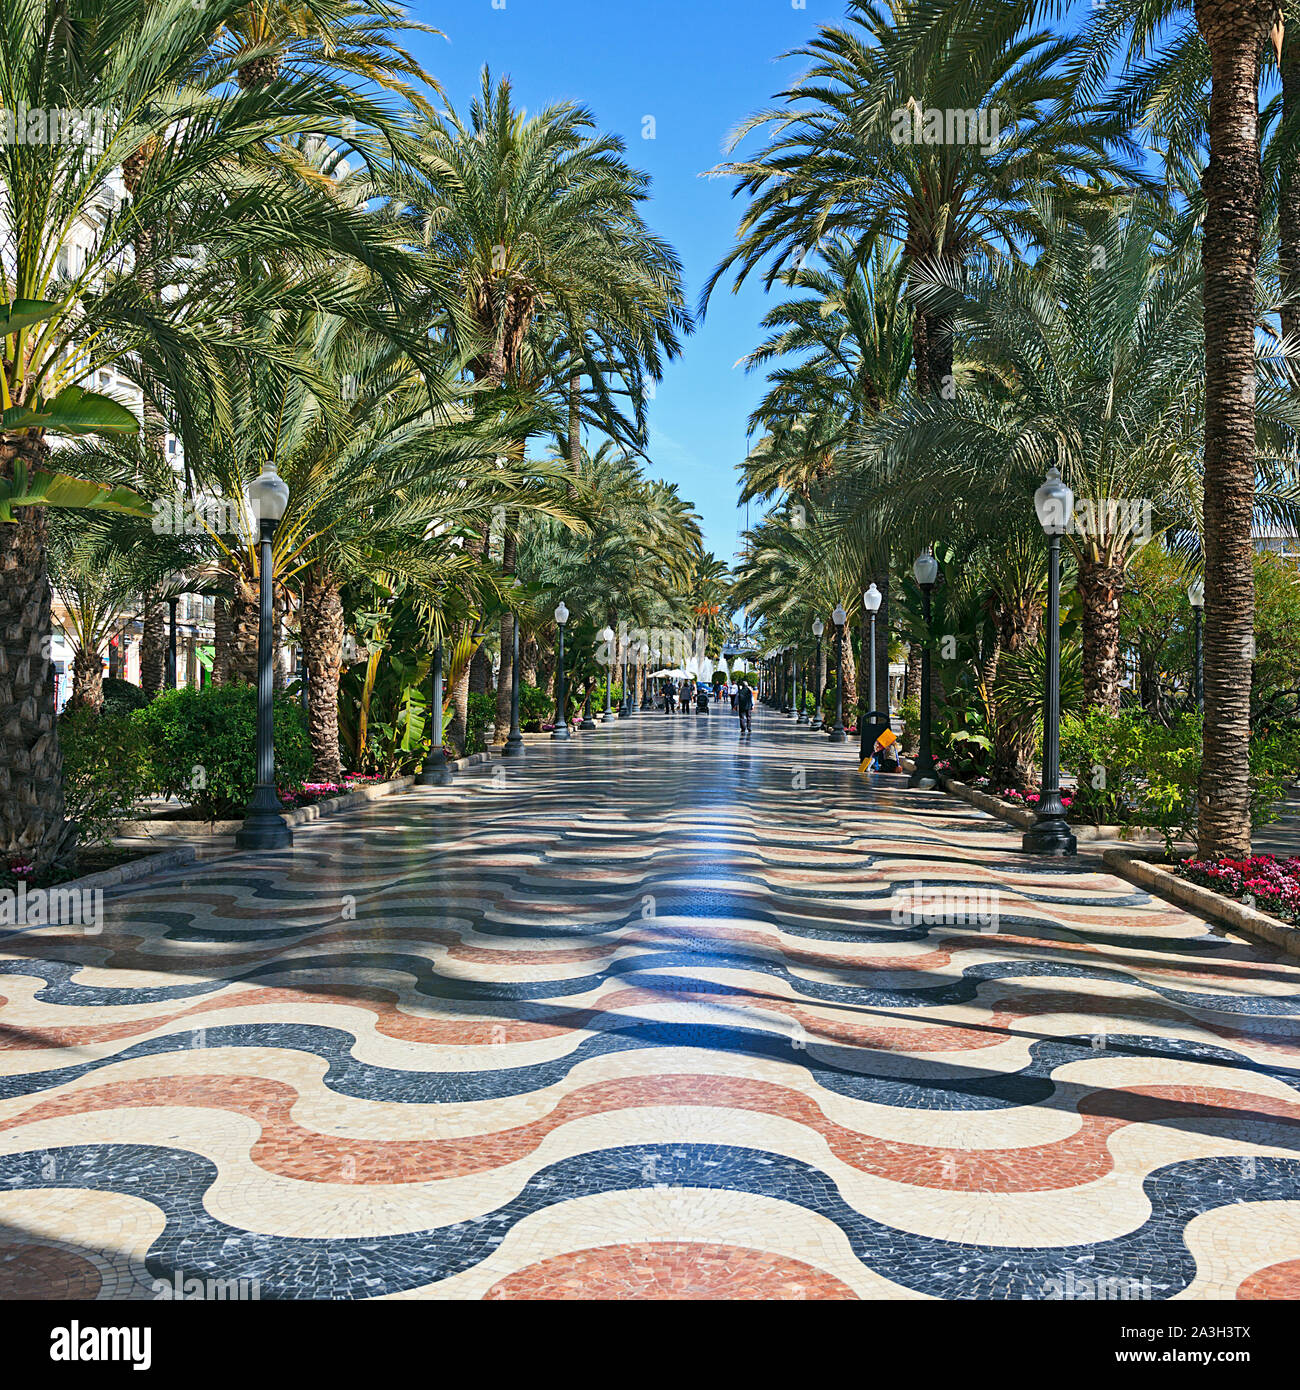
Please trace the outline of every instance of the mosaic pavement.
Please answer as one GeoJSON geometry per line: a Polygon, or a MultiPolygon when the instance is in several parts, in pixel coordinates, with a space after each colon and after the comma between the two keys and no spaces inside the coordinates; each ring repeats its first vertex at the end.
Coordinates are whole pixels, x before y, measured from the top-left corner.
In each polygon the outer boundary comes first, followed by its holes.
{"type": "Polygon", "coordinates": [[[634,1298],[1044,1298],[1065,1297],[1300,1298],[1300,965],[1210,933],[1204,924],[1102,872],[1028,862],[1007,829],[952,799],[857,778],[851,754],[760,708],[752,741],[738,740],[732,718],[641,714],[578,740],[300,830],[293,854],[233,858],[165,876],[110,900],[100,935],[48,928],[0,934],[0,1296],[155,1298],[155,1282],[242,1280],[261,1297],[634,1298]]]}

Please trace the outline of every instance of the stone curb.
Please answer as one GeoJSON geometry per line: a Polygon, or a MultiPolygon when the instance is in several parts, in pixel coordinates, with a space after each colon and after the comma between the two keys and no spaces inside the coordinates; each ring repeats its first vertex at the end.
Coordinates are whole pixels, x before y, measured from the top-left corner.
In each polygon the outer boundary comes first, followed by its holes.
{"type": "Polygon", "coordinates": [[[59,890],[73,890],[82,891],[111,888],[127,884],[162,871],[194,862],[198,852],[195,846],[181,846],[144,856],[114,867],[92,873],[56,886],[59,890]]]}
{"type": "MultiPolygon", "coordinates": [[[[289,825],[295,826],[344,813],[386,796],[412,789],[416,782],[412,775],[366,786],[342,795],[283,813],[289,825]]],[[[243,819],[211,822],[157,819],[153,820],[124,822],[118,832],[119,837],[144,839],[174,837],[201,839],[231,836],[242,827],[243,819]]],[[[481,752],[448,762],[451,769],[460,771],[490,761],[492,752],[481,752]]]]}
{"type": "MultiPolygon", "coordinates": [[[[414,777],[405,777],[369,785],[343,795],[283,813],[289,825],[299,825],[354,809],[376,799],[413,786],[414,777]]],[[[184,820],[153,819],[123,823],[118,832],[119,836],[148,839],[175,836],[196,839],[212,838],[233,834],[242,827],[242,819],[211,822],[184,820]]]]}
{"type": "MultiPolygon", "coordinates": [[[[1034,812],[1009,805],[1001,799],[980,791],[941,772],[938,779],[943,790],[977,808],[1022,830],[1029,830],[1034,822],[1034,812]]],[[[1115,842],[1164,845],[1164,837],[1161,832],[1149,828],[1123,825],[1090,825],[1071,822],[1070,827],[1078,843],[1115,842]]],[[[913,764],[910,759],[900,758],[900,766],[905,766],[909,772],[913,764]]]]}
{"type": "Polygon", "coordinates": [[[1119,848],[1103,850],[1102,862],[1118,875],[1176,905],[1185,908],[1255,940],[1262,941],[1291,955],[1300,956],[1300,929],[1187,880],[1166,867],[1119,848]]]}

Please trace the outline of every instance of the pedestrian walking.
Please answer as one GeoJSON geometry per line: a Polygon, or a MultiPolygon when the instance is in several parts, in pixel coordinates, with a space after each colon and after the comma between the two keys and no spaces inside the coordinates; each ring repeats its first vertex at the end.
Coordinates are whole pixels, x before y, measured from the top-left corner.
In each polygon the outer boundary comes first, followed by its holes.
{"type": "Polygon", "coordinates": [[[736,706],[739,724],[739,734],[744,735],[752,734],[752,723],[753,691],[743,679],[740,683],[736,699],[736,706]]]}

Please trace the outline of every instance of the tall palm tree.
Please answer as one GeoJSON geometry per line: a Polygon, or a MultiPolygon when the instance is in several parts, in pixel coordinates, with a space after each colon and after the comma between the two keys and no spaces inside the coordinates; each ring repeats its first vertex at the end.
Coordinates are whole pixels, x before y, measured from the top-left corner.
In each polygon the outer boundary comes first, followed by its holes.
{"type": "Polygon", "coordinates": [[[1252,528],[1255,474],[1255,279],[1259,253],[1261,187],[1258,130],[1258,83],[1261,50],[1277,18],[1276,0],[1196,0],[1195,16],[1210,53],[1209,159],[1203,182],[1206,207],[1203,238],[1205,353],[1204,511],[1205,526],[1204,741],[1198,800],[1198,840],[1201,854],[1249,853],[1251,831],[1248,745],[1250,730],[1250,669],[1254,620],[1252,528]]]}
{"type": "MultiPolygon", "coordinates": [[[[648,229],[641,212],[650,181],[627,163],[621,139],[597,132],[592,113],[571,103],[558,103],[530,116],[516,106],[509,80],[494,82],[487,68],[466,121],[452,109],[416,123],[416,175],[397,179],[393,192],[413,230],[455,277],[475,340],[469,360],[470,375],[484,389],[518,397],[539,379],[536,365],[549,357],[549,343],[562,342],[559,388],[566,400],[568,450],[571,468],[580,445],[579,383],[586,377],[595,403],[608,405],[609,364],[616,362],[638,426],[624,438],[640,443],[644,380],[657,378],[690,322],[684,306],[681,265],[672,249],[648,229]]],[[[497,724],[503,727],[510,680],[508,621],[503,618],[497,724]]],[[[468,696],[468,670],[454,688],[456,707],[462,720],[468,696]]],[[[508,574],[514,563],[514,536],[506,526],[504,568],[508,574]]],[[[525,436],[507,454],[518,464],[526,454],[525,436]]],[[[620,429],[605,408],[605,427],[617,435],[620,429]]]]}
{"type": "MultiPolygon", "coordinates": [[[[1113,151],[1125,144],[1122,124],[1085,105],[1079,95],[1070,41],[1037,26],[1048,5],[1035,0],[993,4],[972,0],[851,0],[846,26],[826,26],[797,54],[811,65],[797,84],[777,95],[781,105],[747,119],[730,142],[734,150],[753,132],[766,129],[769,139],[753,157],[736,157],[713,172],[735,177],[734,192],[750,197],[732,249],[706,282],[704,303],[724,276],[732,275],[736,286],[762,266],[767,285],[796,269],[838,233],[869,246],[884,238],[901,245],[908,265],[941,268],[1041,240],[1040,208],[1052,197],[1077,197],[1081,183],[1102,180],[1118,168],[1113,151]]],[[[944,316],[933,307],[917,311],[912,340],[918,391],[943,391],[951,379],[951,340],[944,316]]]]}
{"type": "MultiPolygon", "coordinates": [[[[230,92],[222,65],[210,61],[214,35],[241,7],[240,0],[218,0],[198,8],[183,0],[128,0],[106,8],[96,0],[16,0],[0,28],[0,108],[83,113],[84,120],[43,141],[0,141],[0,214],[8,247],[0,262],[0,299],[7,304],[48,299],[56,308],[4,337],[5,419],[0,452],[0,484],[44,468],[49,449],[44,432],[75,433],[88,427],[69,414],[66,426],[54,423],[41,403],[62,399],[101,368],[115,365],[130,374],[141,351],[155,352],[172,374],[206,376],[218,415],[226,410],[216,369],[222,337],[250,303],[277,297],[311,300],[317,289],[310,278],[294,286],[274,277],[251,288],[230,280],[229,265],[259,258],[303,267],[314,257],[355,255],[385,269],[410,257],[378,243],[370,213],[341,205],[305,168],[293,139],[308,132],[345,136],[348,121],[377,124],[383,112],[322,73],[281,79],[264,89],[230,92]],[[142,150],[150,153],[128,197],[113,195],[114,172],[139,163],[142,150]],[[8,414],[34,408],[37,418],[8,414]]],[[[48,662],[19,659],[19,654],[47,648],[49,609],[43,519],[24,509],[14,526],[0,527],[0,573],[23,575],[23,583],[0,585],[0,634],[12,683],[5,705],[34,713],[8,728],[0,752],[4,809],[0,849],[34,855],[39,866],[71,842],[60,807],[58,754],[48,662]]]]}
{"type": "MultiPolygon", "coordinates": [[[[1123,0],[1099,19],[1093,34],[1094,69],[1104,68],[1124,35],[1128,35],[1128,59],[1143,58],[1169,25],[1184,21],[1173,35],[1174,48],[1150,60],[1158,79],[1147,90],[1177,91],[1182,112],[1184,164],[1200,176],[1205,339],[1204,514],[1205,545],[1204,720],[1202,769],[1198,795],[1198,840],[1201,854],[1246,854],[1250,844],[1249,740],[1250,670],[1254,601],[1251,533],[1255,501],[1256,279],[1260,256],[1262,199],[1259,87],[1262,63],[1271,49],[1281,68],[1282,139],[1276,160],[1282,289],[1294,297],[1300,263],[1300,197],[1293,168],[1300,86],[1295,7],[1287,0],[1170,0],[1156,7],[1123,0]]],[[[1283,332],[1293,336],[1297,323],[1294,305],[1283,306],[1283,332]]]]}

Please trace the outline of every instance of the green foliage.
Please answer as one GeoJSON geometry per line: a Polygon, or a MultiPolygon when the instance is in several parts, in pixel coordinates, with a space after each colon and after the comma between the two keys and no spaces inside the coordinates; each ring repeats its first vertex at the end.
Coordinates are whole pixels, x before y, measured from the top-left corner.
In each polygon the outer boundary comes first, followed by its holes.
{"type": "MultiPolygon", "coordinates": [[[[1001,655],[993,685],[998,724],[1032,732],[1032,742],[1036,748],[1041,741],[1047,657],[1045,635],[1041,633],[1035,642],[1001,655]]],[[[1060,702],[1062,717],[1082,713],[1084,706],[1082,647],[1077,635],[1077,623],[1069,622],[1062,625],[1060,660],[1060,702]]]]}
{"type": "Polygon", "coordinates": [[[140,687],[124,680],[112,677],[105,677],[102,682],[103,698],[103,713],[129,714],[148,705],[149,698],[140,687]]]}
{"type": "MultiPolygon", "coordinates": [[[[542,721],[550,716],[554,709],[554,702],[546,692],[531,684],[521,681],[520,686],[520,723],[521,731],[530,732],[541,732],[542,721]]],[[[615,683],[613,701],[615,706],[621,694],[620,687],[615,683]]]]}
{"type": "Polygon", "coordinates": [[[125,709],[110,709],[107,704],[101,713],[85,708],[64,714],[58,727],[63,760],[66,815],[77,823],[80,842],[107,842],[116,834],[122,821],[132,818],[136,806],[154,790],[155,779],[150,750],[143,730],[125,709]]]}
{"type": "Polygon", "coordinates": [[[367,654],[342,674],[339,689],[340,742],[352,770],[389,778],[412,772],[421,765],[431,736],[428,679],[431,656],[417,604],[403,597],[389,609],[355,612],[353,623],[367,654]]]}
{"type": "Polygon", "coordinates": [[[1128,570],[1120,610],[1120,641],[1136,652],[1141,703],[1154,713],[1163,714],[1177,703],[1176,692],[1181,692],[1185,704],[1194,686],[1194,647],[1192,612],[1186,593],[1190,577],[1184,565],[1160,544],[1149,544],[1136,550],[1128,570]]]}
{"type": "MultiPolygon", "coordinates": [[[[485,751],[487,746],[485,738],[486,726],[495,724],[496,712],[496,698],[493,692],[471,692],[468,697],[467,727],[465,753],[469,755],[485,751]]],[[[521,723],[523,707],[523,689],[521,685],[521,723]]]]}
{"type": "MultiPolygon", "coordinates": [[[[1139,823],[1162,831],[1170,854],[1174,840],[1191,833],[1195,820],[1201,757],[1201,715],[1183,712],[1165,725],[1135,706],[1115,714],[1094,710],[1062,720],[1061,765],[1079,778],[1071,814],[1095,824],[1139,823]]],[[[1250,751],[1252,821],[1258,825],[1270,819],[1300,765],[1300,731],[1282,727],[1253,736],[1250,751]]]]}
{"type": "MultiPolygon", "coordinates": [[[[153,752],[154,775],[159,790],[187,801],[208,820],[233,818],[241,814],[256,785],[256,688],[246,683],[198,689],[188,688],[165,692],[131,718],[153,752]]],[[[311,753],[306,724],[300,705],[287,696],[277,695],[274,708],[277,782],[283,788],[298,788],[310,771],[311,753]]]]}
{"type": "Polygon", "coordinates": [[[1252,672],[1252,706],[1254,715],[1294,710],[1300,698],[1300,575],[1294,563],[1273,552],[1258,552],[1255,558],[1255,656],[1252,672]]]}
{"type": "Polygon", "coordinates": [[[1200,762],[1200,717],[1192,713],[1179,716],[1169,728],[1158,723],[1136,706],[1115,714],[1095,709],[1063,718],[1061,733],[1061,762],[1064,770],[1077,776],[1077,786],[1071,811],[1074,817],[1095,824],[1146,824],[1163,830],[1170,842],[1185,830],[1195,813],[1196,780],[1200,762]]]}

